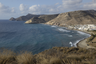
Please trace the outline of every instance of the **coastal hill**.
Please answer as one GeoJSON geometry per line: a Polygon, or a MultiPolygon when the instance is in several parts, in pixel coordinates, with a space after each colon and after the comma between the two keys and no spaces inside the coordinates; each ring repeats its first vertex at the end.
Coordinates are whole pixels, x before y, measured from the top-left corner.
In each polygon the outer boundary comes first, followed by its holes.
{"type": "Polygon", "coordinates": [[[15,21],[26,21],[32,18],[33,17],[39,17],[40,15],[27,14],[26,16],[21,16],[17,18],[13,18],[13,17],[8,20],[15,21]]]}
{"type": "Polygon", "coordinates": [[[45,21],[46,20],[36,17],[34,17],[29,20],[24,23],[34,23],[32,24],[36,23],[34,24],[39,23],[44,23],[45,21]]]}
{"type": "Polygon", "coordinates": [[[59,14],[55,14],[51,15],[42,15],[38,17],[42,19],[43,19],[47,22],[57,17],[59,14]]]}
{"type": "Polygon", "coordinates": [[[45,23],[57,17],[58,15],[59,14],[55,14],[51,15],[42,15],[38,17],[31,18],[31,19],[25,22],[26,23],[30,23],[28,24],[33,23],[45,23]],[[36,20],[36,18],[37,18],[37,19],[36,20]]]}
{"type": "Polygon", "coordinates": [[[78,10],[80,11],[75,11],[63,13],[59,14],[55,19],[53,19],[46,23],[46,24],[53,25],[63,26],[64,25],[68,25],[81,24],[96,24],[96,11],[94,10],[78,10]]]}

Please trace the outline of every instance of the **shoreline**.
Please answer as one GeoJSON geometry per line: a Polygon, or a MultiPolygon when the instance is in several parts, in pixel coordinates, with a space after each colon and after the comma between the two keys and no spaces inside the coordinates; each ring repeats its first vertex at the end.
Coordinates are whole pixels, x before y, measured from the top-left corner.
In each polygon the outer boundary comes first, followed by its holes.
{"type": "Polygon", "coordinates": [[[86,42],[88,38],[91,37],[91,32],[83,31],[78,30],[74,29],[66,28],[69,30],[73,30],[82,32],[86,34],[89,34],[89,37],[84,38],[80,40],[78,40],[78,41],[74,43],[74,47],[78,47],[87,49],[92,48],[96,49],[95,47],[91,46],[89,46],[86,42]]]}
{"type": "Polygon", "coordinates": [[[86,38],[82,39],[77,43],[76,44],[77,47],[88,49],[90,48],[94,48],[95,50],[95,47],[88,45],[86,42],[88,38],[91,37],[91,33],[89,32],[77,30],[75,31],[79,31],[90,35],[90,36],[86,38]]]}
{"type": "MultiPolygon", "coordinates": [[[[74,43],[74,47],[78,47],[87,49],[90,48],[95,48],[96,49],[95,47],[91,46],[89,46],[86,42],[88,38],[91,37],[91,32],[84,31],[73,29],[71,29],[67,27],[61,26],[57,26],[59,27],[63,27],[69,30],[73,30],[82,32],[89,35],[89,37],[84,38],[83,38],[79,40],[76,40],[78,41],[74,43]]],[[[53,26],[54,26],[54,25],[50,25],[53,26]]],[[[47,23],[46,25],[48,25],[47,23]]],[[[55,25],[55,26],[56,26],[57,25],[55,25]]]]}

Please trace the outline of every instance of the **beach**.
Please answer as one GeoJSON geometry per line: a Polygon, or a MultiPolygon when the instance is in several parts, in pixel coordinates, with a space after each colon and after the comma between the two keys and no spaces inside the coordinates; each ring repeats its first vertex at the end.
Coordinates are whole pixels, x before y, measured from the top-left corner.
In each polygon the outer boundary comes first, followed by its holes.
{"type": "Polygon", "coordinates": [[[92,46],[90,46],[86,43],[87,39],[88,38],[85,39],[80,41],[77,45],[77,47],[79,47],[87,49],[92,48],[96,48],[92,46]]]}
{"type": "MultiPolygon", "coordinates": [[[[86,38],[77,43],[77,47],[79,47],[87,49],[92,48],[96,49],[96,48],[87,44],[87,42],[86,42],[89,37],[87,38],[86,38]]],[[[90,32],[85,32],[84,30],[85,33],[90,34],[92,33],[90,32]]],[[[82,31],[82,32],[83,32],[84,31],[82,31]]],[[[90,35],[90,37],[91,37],[91,36],[90,35]]]]}

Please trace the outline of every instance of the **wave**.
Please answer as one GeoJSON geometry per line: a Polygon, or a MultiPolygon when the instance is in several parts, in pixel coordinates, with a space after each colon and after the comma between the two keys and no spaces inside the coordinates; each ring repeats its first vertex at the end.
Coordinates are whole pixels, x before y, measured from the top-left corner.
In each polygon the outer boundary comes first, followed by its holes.
{"type": "Polygon", "coordinates": [[[68,35],[69,37],[73,37],[73,35],[68,35]]]}
{"type": "Polygon", "coordinates": [[[84,32],[78,31],[77,31],[79,34],[86,35],[84,34],[88,35],[90,35],[84,32]]]}
{"type": "Polygon", "coordinates": [[[50,27],[58,27],[54,25],[52,26],[50,27]]]}
{"type": "Polygon", "coordinates": [[[58,28],[59,31],[66,32],[70,32],[70,31],[60,28],[58,28]]]}
{"type": "Polygon", "coordinates": [[[77,40],[74,44],[73,42],[74,47],[77,47],[77,45],[81,40],[86,39],[84,38],[79,40],[77,40]]]}
{"type": "Polygon", "coordinates": [[[71,43],[71,47],[77,47],[77,43],[78,43],[82,40],[83,40],[82,38],[81,40],[77,40],[75,43],[69,42],[70,45],[71,43]]]}
{"type": "Polygon", "coordinates": [[[83,35],[87,33],[85,33],[80,31],[77,31],[78,33],[83,35]]]}
{"type": "Polygon", "coordinates": [[[71,48],[73,45],[73,43],[71,42],[68,43],[71,44],[71,48]]]}

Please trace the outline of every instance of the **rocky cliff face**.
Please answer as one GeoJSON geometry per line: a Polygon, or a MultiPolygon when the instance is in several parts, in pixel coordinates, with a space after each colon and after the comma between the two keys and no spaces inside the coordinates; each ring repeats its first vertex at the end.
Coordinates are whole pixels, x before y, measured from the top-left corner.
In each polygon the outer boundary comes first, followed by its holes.
{"type": "Polygon", "coordinates": [[[96,11],[94,10],[88,10],[82,11],[83,10],[79,11],[76,11],[64,13],[59,14],[55,19],[53,19],[46,23],[46,24],[53,25],[63,26],[64,25],[68,25],[81,24],[96,24],[96,11]]]}
{"type": "Polygon", "coordinates": [[[56,14],[52,15],[42,15],[38,17],[31,18],[31,19],[25,22],[26,23],[30,23],[28,24],[33,23],[45,23],[57,17],[58,15],[59,14],[56,14]]]}
{"type": "Polygon", "coordinates": [[[36,23],[34,24],[39,23],[44,23],[46,21],[42,19],[37,17],[34,17],[29,20],[24,23],[32,24],[36,23]]]}
{"type": "Polygon", "coordinates": [[[41,15],[38,15],[28,14],[25,16],[21,16],[17,18],[14,18],[14,20],[12,19],[13,17],[9,20],[13,21],[26,21],[32,18],[33,17],[39,17],[41,15]]]}

